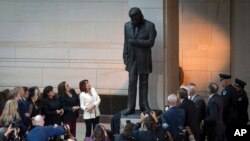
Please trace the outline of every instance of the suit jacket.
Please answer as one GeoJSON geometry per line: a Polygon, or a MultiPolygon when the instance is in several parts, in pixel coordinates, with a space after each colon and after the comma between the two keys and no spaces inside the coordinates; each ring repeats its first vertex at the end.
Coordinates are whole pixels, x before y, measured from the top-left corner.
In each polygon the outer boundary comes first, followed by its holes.
{"type": "Polygon", "coordinates": [[[24,115],[26,114],[25,113],[29,112],[28,111],[28,104],[27,100],[25,100],[21,98],[21,99],[18,100],[18,112],[19,114],[21,119],[26,127],[28,127],[30,123],[30,121],[28,117],[24,115]]]}
{"type": "Polygon", "coordinates": [[[36,126],[28,133],[27,137],[27,141],[48,141],[49,137],[58,136],[56,135],[61,135],[65,134],[65,130],[64,129],[62,126],[56,127],[56,128],[52,126],[43,126],[45,127],[40,126],[36,126]]]}
{"type": "Polygon", "coordinates": [[[59,101],[59,98],[57,98],[51,99],[47,98],[43,100],[43,110],[45,117],[45,125],[52,125],[56,124],[61,125],[61,115],[56,113],[56,110],[60,110],[62,107],[62,106],[59,101]]]}
{"type": "Polygon", "coordinates": [[[207,105],[206,112],[206,117],[204,120],[204,127],[206,132],[208,136],[208,140],[212,140],[221,139],[223,136],[225,131],[225,127],[223,121],[223,103],[221,98],[218,94],[214,94],[209,100],[207,105]]]}
{"type": "Polygon", "coordinates": [[[194,102],[195,103],[197,111],[197,112],[198,119],[199,125],[204,118],[205,118],[206,112],[206,105],[204,99],[198,94],[196,95],[192,98],[193,103],[194,102]]]}
{"type": "Polygon", "coordinates": [[[91,97],[88,93],[82,92],[81,91],[79,98],[80,96],[80,106],[83,111],[84,109],[84,113],[83,118],[86,119],[92,119],[97,117],[100,116],[99,103],[100,105],[101,100],[95,89],[92,87],[91,89],[92,95],[91,97]],[[87,110],[87,106],[90,104],[91,104],[95,105],[95,109],[92,111],[91,112],[87,110]]]}
{"type": "Polygon", "coordinates": [[[223,90],[222,91],[221,95],[223,102],[223,119],[225,124],[228,125],[236,124],[237,122],[237,97],[236,93],[238,92],[236,90],[231,84],[229,85],[223,90]]]}
{"type": "Polygon", "coordinates": [[[176,137],[179,133],[179,126],[184,127],[185,121],[185,110],[180,108],[174,107],[172,107],[167,110],[163,112],[162,117],[162,124],[168,124],[168,127],[170,132],[173,137],[176,137]]]}
{"type": "Polygon", "coordinates": [[[77,117],[78,119],[79,114],[79,110],[77,110],[73,112],[72,107],[75,106],[80,106],[79,96],[75,93],[72,92],[72,97],[70,97],[66,94],[63,95],[65,96],[61,96],[60,99],[60,103],[62,106],[64,110],[64,113],[62,118],[63,122],[76,121],[77,117]]]}
{"type": "Polygon", "coordinates": [[[141,26],[134,28],[131,22],[126,22],[124,31],[125,30],[124,34],[125,38],[124,44],[123,55],[124,63],[126,66],[126,70],[129,72],[134,62],[136,62],[137,66],[137,72],[140,73],[151,73],[152,71],[152,62],[151,51],[151,47],[153,47],[156,36],[157,32],[156,34],[155,26],[152,22],[145,20],[141,26]],[[136,44],[131,44],[127,41],[132,38],[136,40],[136,44]]]}
{"type": "Polygon", "coordinates": [[[185,97],[179,106],[179,108],[181,108],[185,110],[185,118],[186,116],[185,122],[185,126],[189,126],[194,135],[196,140],[199,141],[200,137],[199,136],[200,132],[197,113],[196,107],[193,101],[190,100],[186,98],[185,97]]]}
{"type": "Polygon", "coordinates": [[[249,103],[248,99],[247,94],[244,90],[241,90],[237,92],[237,105],[238,121],[239,124],[237,125],[240,127],[244,127],[246,126],[249,119],[248,114],[248,107],[249,103]]]}

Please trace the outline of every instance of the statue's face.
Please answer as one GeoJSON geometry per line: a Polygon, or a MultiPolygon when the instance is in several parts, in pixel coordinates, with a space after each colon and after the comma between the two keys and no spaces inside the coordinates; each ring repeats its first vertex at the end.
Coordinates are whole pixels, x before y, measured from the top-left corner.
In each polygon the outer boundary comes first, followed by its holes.
{"type": "Polygon", "coordinates": [[[142,22],[142,16],[141,15],[137,13],[138,14],[136,14],[131,17],[131,21],[134,26],[139,26],[142,22]]]}

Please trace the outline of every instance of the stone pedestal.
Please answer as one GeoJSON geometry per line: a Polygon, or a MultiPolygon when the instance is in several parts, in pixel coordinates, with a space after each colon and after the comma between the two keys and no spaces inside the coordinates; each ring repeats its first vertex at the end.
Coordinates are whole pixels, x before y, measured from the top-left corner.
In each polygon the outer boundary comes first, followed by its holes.
{"type": "Polygon", "coordinates": [[[140,110],[136,110],[135,113],[134,113],[130,115],[124,116],[123,114],[121,115],[120,124],[120,134],[122,132],[126,124],[126,121],[129,120],[133,123],[136,123],[140,121],[140,112],[141,114],[140,110]]]}

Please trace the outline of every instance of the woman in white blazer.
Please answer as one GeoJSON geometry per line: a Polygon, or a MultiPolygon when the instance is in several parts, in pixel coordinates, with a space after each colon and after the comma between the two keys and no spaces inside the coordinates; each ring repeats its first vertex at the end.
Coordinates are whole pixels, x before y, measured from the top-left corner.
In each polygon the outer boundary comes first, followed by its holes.
{"type": "Polygon", "coordinates": [[[83,80],[79,83],[79,87],[81,92],[79,98],[80,96],[80,106],[84,111],[83,118],[85,122],[86,128],[86,137],[90,137],[91,135],[91,130],[94,129],[97,124],[99,124],[99,118],[100,114],[99,105],[101,101],[101,100],[95,89],[92,87],[91,86],[88,80],[83,80]]]}

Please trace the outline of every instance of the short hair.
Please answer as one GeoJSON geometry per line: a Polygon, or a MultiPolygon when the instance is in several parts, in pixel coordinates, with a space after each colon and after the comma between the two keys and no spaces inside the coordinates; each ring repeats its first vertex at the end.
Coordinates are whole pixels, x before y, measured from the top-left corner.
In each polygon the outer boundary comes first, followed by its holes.
{"type": "Polygon", "coordinates": [[[218,84],[214,82],[210,82],[207,87],[209,93],[217,93],[219,88],[218,84]]]}
{"type": "Polygon", "coordinates": [[[134,15],[138,14],[142,16],[142,14],[141,10],[137,7],[134,7],[130,9],[129,12],[129,17],[133,17],[134,15]]]}
{"type": "Polygon", "coordinates": [[[33,120],[35,125],[36,125],[43,121],[44,119],[45,118],[41,115],[37,115],[31,119],[33,120]]]}
{"type": "Polygon", "coordinates": [[[170,94],[168,97],[168,102],[175,103],[177,102],[177,98],[176,94],[170,94]]]}
{"type": "Polygon", "coordinates": [[[188,91],[184,88],[180,88],[177,90],[177,94],[179,94],[180,98],[184,99],[182,98],[188,98],[188,91]]]}

